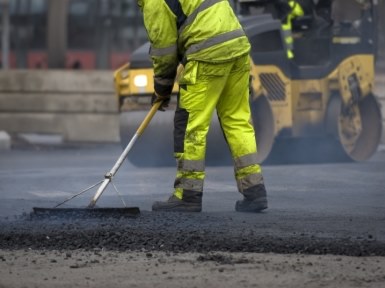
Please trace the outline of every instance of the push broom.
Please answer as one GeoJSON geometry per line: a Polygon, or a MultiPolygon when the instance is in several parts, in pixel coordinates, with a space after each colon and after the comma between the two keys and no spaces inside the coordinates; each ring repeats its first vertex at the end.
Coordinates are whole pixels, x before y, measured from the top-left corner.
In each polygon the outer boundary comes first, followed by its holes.
{"type": "MultiPolygon", "coordinates": [[[[159,101],[154,103],[154,104],[148,113],[118,159],[111,169],[104,177],[104,179],[95,184],[94,184],[75,195],[74,195],[52,208],[33,207],[33,214],[37,216],[69,216],[73,215],[78,216],[100,216],[111,217],[132,216],[136,216],[140,214],[140,211],[138,207],[125,207],[120,208],[116,207],[105,208],[96,206],[97,201],[108,186],[119,169],[130,151],[139,137],[141,136],[146,128],[161,105],[163,101],[159,101]],[[59,208],[60,206],[74,198],[88,191],[98,186],[99,186],[96,192],[87,207],[83,208],[59,208]]],[[[122,202],[126,206],[123,198],[121,198],[122,202]]],[[[114,184],[115,190],[119,193],[114,184]]]]}

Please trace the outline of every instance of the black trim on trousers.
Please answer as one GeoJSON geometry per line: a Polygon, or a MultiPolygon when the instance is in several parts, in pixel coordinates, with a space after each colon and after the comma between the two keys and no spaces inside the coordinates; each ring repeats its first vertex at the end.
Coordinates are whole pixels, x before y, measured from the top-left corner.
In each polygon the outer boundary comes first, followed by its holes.
{"type": "Polygon", "coordinates": [[[228,147],[230,148],[230,146],[227,138],[222,125],[221,119],[218,114],[217,112],[217,117],[219,122],[220,128],[225,141],[228,147]]]}
{"type": "MultiPolygon", "coordinates": [[[[187,110],[179,107],[179,100],[180,94],[178,94],[178,104],[175,112],[174,119],[174,153],[183,153],[184,151],[184,142],[187,125],[189,117],[189,114],[187,110]]],[[[181,86],[180,89],[184,89],[181,86]]]]}

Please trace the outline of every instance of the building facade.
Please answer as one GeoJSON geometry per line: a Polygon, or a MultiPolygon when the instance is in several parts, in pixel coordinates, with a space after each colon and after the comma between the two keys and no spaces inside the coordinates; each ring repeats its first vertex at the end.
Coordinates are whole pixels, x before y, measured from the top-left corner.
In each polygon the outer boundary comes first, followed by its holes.
{"type": "MultiPolygon", "coordinates": [[[[9,20],[9,67],[34,69],[49,68],[88,69],[114,69],[129,61],[131,52],[147,40],[147,36],[143,26],[141,15],[135,0],[62,0],[58,1],[42,0],[8,0],[9,20]]],[[[3,4],[1,10],[6,9],[3,4]]]]}

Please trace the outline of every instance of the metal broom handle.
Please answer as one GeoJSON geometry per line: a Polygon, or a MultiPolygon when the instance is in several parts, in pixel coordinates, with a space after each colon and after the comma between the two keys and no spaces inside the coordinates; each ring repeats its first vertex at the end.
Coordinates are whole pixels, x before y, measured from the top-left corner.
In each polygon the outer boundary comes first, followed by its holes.
{"type": "Polygon", "coordinates": [[[121,166],[123,162],[127,156],[129,152],[137,140],[142,134],[163,102],[164,101],[160,101],[154,103],[152,107],[144,119],[134,135],[112,168],[105,176],[105,178],[92,199],[89,204],[87,208],[93,208],[97,201],[121,166]]]}

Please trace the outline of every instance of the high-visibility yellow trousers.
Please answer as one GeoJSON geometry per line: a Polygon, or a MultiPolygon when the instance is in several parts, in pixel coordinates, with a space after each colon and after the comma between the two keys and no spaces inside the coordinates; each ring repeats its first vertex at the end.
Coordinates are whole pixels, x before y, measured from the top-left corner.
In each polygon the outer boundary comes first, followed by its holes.
{"type": "Polygon", "coordinates": [[[234,161],[234,172],[239,192],[249,196],[254,196],[253,193],[258,193],[257,185],[263,183],[261,168],[256,159],[257,153],[256,140],[250,111],[249,98],[249,86],[250,64],[250,56],[246,55],[229,62],[216,64],[196,61],[188,62],[179,82],[180,87],[178,97],[178,103],[174,120],[174,155],[177,161],[177,171],[174,186],[174,195],[178,198],[188,201],[202,193],[205,175],[206,136],[208,132],[213,113],[215,109],[234,161]]]}

